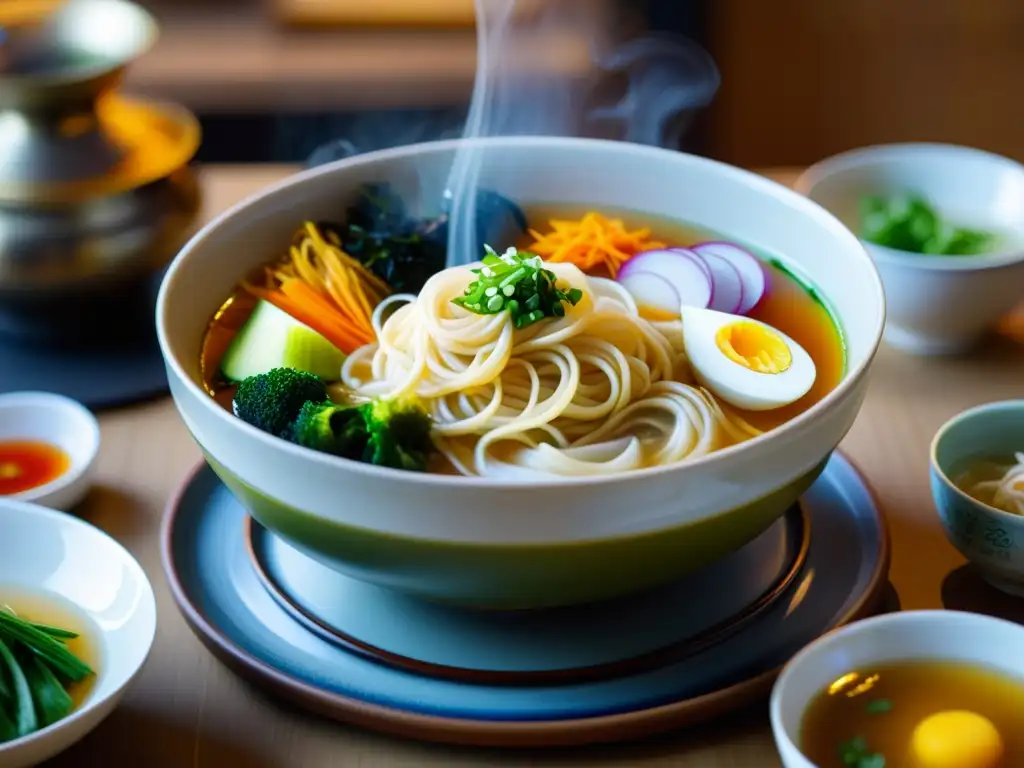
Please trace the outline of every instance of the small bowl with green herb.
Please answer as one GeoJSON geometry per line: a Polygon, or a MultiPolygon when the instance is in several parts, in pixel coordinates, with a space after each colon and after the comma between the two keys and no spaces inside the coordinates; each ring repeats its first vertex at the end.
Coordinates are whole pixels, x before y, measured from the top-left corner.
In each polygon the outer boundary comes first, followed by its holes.
{"type": "Polygon", "coordinates": [[[73,516],[11,499],[0,499],[0,730],[0,767],[13,768],[36,765],[62,752],[94,729],[113,710],[144,664],[155,636],[156,612],[153,591],[140,565],[123,547],[106,534],[73,516]]]}
{"type": "Polygon", "coordinates": [[[830,211],[859,236],[874,259],[885,288],[887,303],[886,341],[892,346],[917,354],[947,354],[964,352],[975,346],[998,320],[1024,298],[1024,167],[1015,161],[976,149],[940,144],[892,144],[853,150],[822,161],[805,172],[797,182],[797,189],[830,211]]]}

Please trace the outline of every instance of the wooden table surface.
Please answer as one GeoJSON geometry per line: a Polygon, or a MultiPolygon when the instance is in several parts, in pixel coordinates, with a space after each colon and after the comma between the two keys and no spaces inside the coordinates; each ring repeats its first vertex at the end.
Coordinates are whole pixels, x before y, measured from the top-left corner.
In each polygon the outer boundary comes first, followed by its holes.
{"type": "MultiPolygon", "coordinates": [[[[600,766],[604,768],[704,768],[779,765],[768,725],[767,706],[763,702],[720,723],[638,744],[556,752],[529,753],[454,749],[395,740],[309,716],[276,703],[233,676],[212,657],[186,627],[170,598],[159,560],[158,535],[164,504],[201,456],[168,398],[156,402],[103,414],[98,486],[79,514],[123,542],[141,562],[153,582],[158,602],[159,630],[150,660],[119,709],[89,738],[48,765],[75,768],[85,765],[215,768],[459,768],[465,766],[600,766]]],[[[904,609],[951,607],[1022,616],[1024,609],[984,588],[943,537],[928,493],[928,444],[937,428],[957,411],[987,401],[1020,397],[1024,358],[1024,336],[1016,342],[1004,337],[969,359],[918,359],[883,348],[875,361],[869,394],[857,421],[842,447],[865,471],[888,513],[893,545],[892,579],[904,609]]],[[[266,166],[206,168],[207,216],[214,214],[289,172],[289,168],[266,166]]],[[[786,183],[796,178],[791,170],[769,174],[786,183]]]]}

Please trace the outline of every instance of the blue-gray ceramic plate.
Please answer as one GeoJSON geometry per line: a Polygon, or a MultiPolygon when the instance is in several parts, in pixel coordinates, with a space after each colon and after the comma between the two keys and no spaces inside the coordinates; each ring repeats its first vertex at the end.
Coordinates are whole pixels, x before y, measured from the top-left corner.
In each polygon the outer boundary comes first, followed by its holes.
{"type": "MultiPolygon", "coordinates": [[[[800,569],[770,605],[713,644],[631,673],[520,685],[431,675],[385,663],[340,644],[325,631],[315,631],[270,591],[253,558],[278,571],[279,582],[303,585],[300,569],[261,549],[259,537],[245,537],[247,513],[205,465],[190,476],[167,509],[163,537],[163,562],[176,602],[198,638],[235,671],[272,692],[314,712],[365,727],[427,740],[494,746],[551,746],[629,739],[704,720],[765,696],[779,667],[796,651],[824,632],[878,609],[887,584],[889,545],[884,520],[876,500],[860,474],[846,458],[835,453],[819,479],[801,500],[811,537],[800,569]]],[[[614,660],[616,653],[608,638],[621,645],[620,656],[629,658],[661,642],[646,642],[610,628],[574,653],[571,648],[553,649],[547,669],[581,669],[595,660],[614,660]]],[[[535,647],[518,655],[477,650],[461,665],[465,668],[535,671],[545,658],[535,647]]],[[[445,665],[438,636],[425,636],[419,649],[405,630],[401,656],[445,665]]],[[[395,632],[368,622],[354,629],[380,646],[397,643],[395,632]]],[[[477,636],[454,622],[450,642],[468,644],[477,636]]],[[[696,633],[708,629],[709,614],[704,614],[696,633]]],[[[329,623],[345,621],[345,612],[337,612],[329,623]]],[[[609,611],[609,625],[620,615],[609,611]]],[[[650,630],[641,623],[637,635],[650,630]]]]}

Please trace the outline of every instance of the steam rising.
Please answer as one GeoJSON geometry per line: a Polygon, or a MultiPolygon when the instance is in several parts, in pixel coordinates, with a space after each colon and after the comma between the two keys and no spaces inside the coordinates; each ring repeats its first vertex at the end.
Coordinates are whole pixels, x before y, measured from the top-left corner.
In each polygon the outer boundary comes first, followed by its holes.
{"type": "MultiPolygon", "coordinates": [[[[594,0],[549,0],[528,16],[516,13],[518,0],[475,0],[478,44],[476,77],[463,138],[520,135],[576,136],[599,135],[639,143],[676,148],[695,111],[711,102],[719,84],[719,73],[708,53],[691,41],[662,36],[641,37],[612,50],[610,23],[602,12],[604,3],[594,0]],[[525,34],[557,41],[560,29],[590,39],[594,64],[592,76],[585,80],[549,71],[529,79],[515,72],[516,43],[525,34]],[[612,104],[594,103],[611,75],[625,81],[612,104]]],[[[477,147],[466,144],[456,152],[445,193],[449,200],[448,267],[465,265],[480,259],[476,207],[483,152],[477,147]]]]}

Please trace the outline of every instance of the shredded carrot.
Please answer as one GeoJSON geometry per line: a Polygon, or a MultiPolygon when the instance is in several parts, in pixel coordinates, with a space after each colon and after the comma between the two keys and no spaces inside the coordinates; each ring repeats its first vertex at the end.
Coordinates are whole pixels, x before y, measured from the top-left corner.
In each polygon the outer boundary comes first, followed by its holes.
{"type": "Polygon", "coordinates": [[[391,293],[389,286],[358,261],[344,252],[336,238],[323,235],[314,223],[306,222],[297,234],[295,243],[281,262],[267,269],[263,286],[243,284],[251,293],[272,303],[280,309],[318,332],[347,354],[374,340],[375,334],[372,323],[372,314],[377,305],[391,293]]]}
{"type": "Polygon", "coordinates": [[[609,219],[596,212],[588,212],[578,221],[553,220],[548,223],[552,231],[544,235],[532,229],[528,231],[535,241],[526,249],[539,255],[548,261],[572,263],[583,271],[603,273],[614,278],[625,261],[641,251],[665,247],[664,243],[652,240],[650,228],[628,230],[621,219],[609,219]]]}

